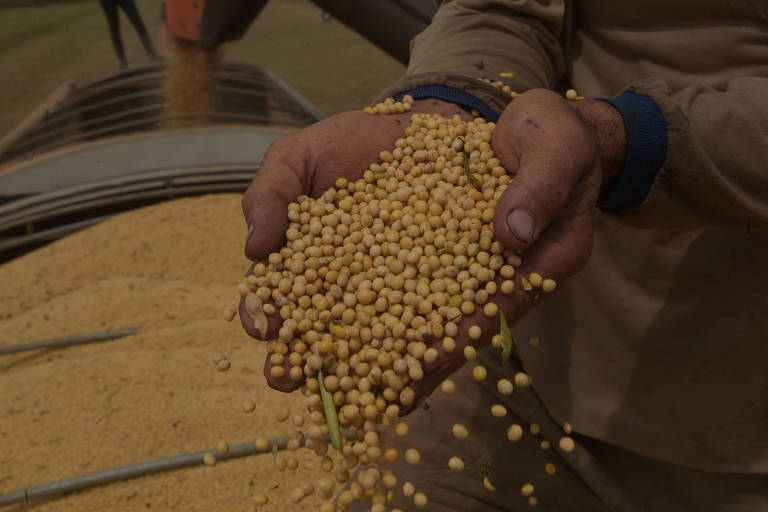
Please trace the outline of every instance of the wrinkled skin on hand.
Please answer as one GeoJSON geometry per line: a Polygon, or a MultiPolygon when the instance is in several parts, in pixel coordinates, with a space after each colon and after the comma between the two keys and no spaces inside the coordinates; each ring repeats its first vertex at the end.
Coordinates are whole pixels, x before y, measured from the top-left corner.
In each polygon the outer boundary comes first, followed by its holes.
{"type": "MultiPolygon", "coordinates": [[[[514,178],[500,199],[494,217],[495,236],[506,248],[522,253],[523,265],[517,269],[515,280],[534,271],[559,282],[583,268],[589,257],[592,244],[592,218],[602,179],[597,143],[581,112],[577,113],[565,99],[550,91],[534,90],[521,95],[508,106],[500,118],[492,140],[492,149],[501,163],[514,178]]],[[[456,113],[469,120],[467,113],[454,105],[435,100],[420,100],[410,113],[375,117],[361,112],[346,112],[330,118],[280,140],[269,149],[259,172],[242,199],[243,211],[252,231],[246,242],[246,254],[252,261],[261,261],[284,245],[284,235],[288,225],[287,206],[302,194],[317,197],[334,185],[337,178],[359,179],[370,163],[377,162],[380,150],[391,150],[397,138],[401,138],[413,112],[434,112],[449,117],[456,113]]],[[[443,350],[439,339],[427,342],[440,353],[436,362],[429,364],[423,362],[424,379],[409,384],[416,393],[416,405],[429,395],[442,380],[464,364],[463,347],[469,344],[479,347],[488,343],[492,335],[499,332],[499,315],[487,319],[479,306],[473,315],[465,315],[459,325],[455,351],[449,354],[443,350]],[[470,325],[480,325],[484,336],[472,342],[466,333],[470,325]]],[[[525,292],[517,281],[514,293],[508,296],[497,293],[492,299],[512,323],[533,305],[542,293],[537,290],[525,292]]],[[[284,391],[296,390],[301,384],[290,379],[286,360],[286,376],[277,380],[271,376],[268,359],[263,372],[271,387],[284,391]]],[[[258,338],[246,312],[241,302],[240,315],[247,333],[258,338]]],[[[268,339],[276,334],[280,324],[279,315],[271,315],[268,339]]]]}

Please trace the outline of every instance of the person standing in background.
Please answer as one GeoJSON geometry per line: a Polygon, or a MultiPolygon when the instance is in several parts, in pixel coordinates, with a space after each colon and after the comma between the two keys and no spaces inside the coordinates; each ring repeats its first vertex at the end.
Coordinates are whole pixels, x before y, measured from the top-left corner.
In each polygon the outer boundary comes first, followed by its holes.
{"type": "Polygon", "coordinates": [[[128,18],[135,28],[150,59],[157,60],[158,56],[144,24],[134,0],[100,0],[101,6],[105,13],[109,26],[111,38],[120,63],[120,69],[127,68],[127,63],[124,48],[120,34],[119,27],[118,6],[122,8],[128,18]]]}

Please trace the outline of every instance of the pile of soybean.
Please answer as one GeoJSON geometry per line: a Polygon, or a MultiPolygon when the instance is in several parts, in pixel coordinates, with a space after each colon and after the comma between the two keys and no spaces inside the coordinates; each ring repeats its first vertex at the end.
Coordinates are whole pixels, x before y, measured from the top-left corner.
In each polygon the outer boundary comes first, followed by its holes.
{"type": "MultiPolygon", "coordinates": [[[[370,505],[371,512],[384,512],[398,479],[386,466],[400,458],[401,452],[385,443],[382,430],[392,426],[397,437],[407,436],[408,427],[397,418],[415,405],[416,395],[412,385],[425,377],[425,367],[446,353],[460,351],[468,361],[477,358],[472,343],[492,334],[492,344],[499,348],[510,342],[499,333],[485,333],[471,321],[479,314],[507,324],[493,298],[513,293],[515,270],[522,260],[494,239],[493,216],[498,201],[511,179],[489,146],[495,125],[479,117],[469,122],[436,114],[412,114],[410,125],[391,151],[383,151],[356,182],[341,178],[318,198],[302,196],[288,206],[289,226],[285,234],[286,245],[258,264],[238,287],[255,329],[266,336],[269,316],[278,315],[282,323],[275,339],[268,340],[269,372],[274,379],[295,381],[305,395],[310,425],[292,436],[295,450],[306,437],[306,446],[315,449],[329,475],[290,491],[295,503],[316,491],[329,500],[339,484],[346,484],[356,469],[356,480],[318,509],[322,512],[345,510],[358,500],[370,505]],[[335,462],[330,456],[328,440],[340,452],[335,462]],[[340,428],[355,433],[343,439],[340,428]]],[[[390,100],[365,110],[372,115],[409,111],[414,101],[407,95],[401,103],[390,100]]],[[[520,280],[525,289],[555,290],[556,282],[533,273],[520,280]]],[[[427,507],[429,498],[406,481],[399,488],[418,507],[427,507]]],[[[414,447],[401,454],[407,462],[416,465],[422,456],[414,447]]],[[[520,438],[523,429],[515,423],[506,431],[510,442],[520,438]]],[[[512,393],[513,382],[504,378],[497,383],[501,394],[512,393]]],[[[453,436],[462,440],[469,435],[465,425],[453,425],[453,436]]],[[[530,386],[528,375],[519,372],[512,380],[520,387],[530,386]]],[[[463,460],[453,456],[447,464],[454,471],[464,470],[463,460]]],[[[534,505],[533,486],[527,483],[520,492],[534,505]]],[[[486,379],[486,369],[478,364],[472,372],[477,381],[486,379]]],[[[442,392],[453,395],[456,386],[447,378],[441,385],[442,392]]],[[[290,417],[296,428],[305,428],[304,415],[290,417]]],[[[292,461],[276,454],[275,463],[280,470],[292,461]]],[[[490,412],[503,417],[507,410],[498,403],[490,412]]],[[[266,505],[267,496],[260,494],[253,499],[257,506],[266,505]]],[[[256,446],[269,447],[267,439],[257,439],[256,446]]],[[[230,321],[236,313],[230,307],[224,314],[230,321]]],[[[288,413],[279,415],[278,421],[288,421],[288,413]]],[[[573,448],[566,437],[562,449],[573,448]]],[[[486,477],[486,489],[495,489],[486,477]]]]}

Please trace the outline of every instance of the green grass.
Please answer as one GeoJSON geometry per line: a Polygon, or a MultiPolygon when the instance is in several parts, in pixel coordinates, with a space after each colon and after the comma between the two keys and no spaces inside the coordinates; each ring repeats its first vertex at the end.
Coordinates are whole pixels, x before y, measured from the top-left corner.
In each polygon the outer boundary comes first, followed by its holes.
{"type": "MultiPolygon", "coordinates": [[[[329,114],[366,105],[372,97],[404,72],[404,66],[335,20],[321,21],[321,10],[306,0],[272,0],[242,40],[223,46],[224,59],[264,67],[278,74],[324,113],[329,114]]],[[[21,7],[0,7],[0,135],[8,131],[60,84],[66,80],[87,81],[117,70],[117,60],[112,47],[105,18],[96,0],[87,2],[66,3],[21,7]]],[[[121,12],[121,32],[129,63],[138,64],[147,60],[135,30],[121,12]]],[[[136,0],[151,35],[159,32],[160,0],[136,0]]]]}

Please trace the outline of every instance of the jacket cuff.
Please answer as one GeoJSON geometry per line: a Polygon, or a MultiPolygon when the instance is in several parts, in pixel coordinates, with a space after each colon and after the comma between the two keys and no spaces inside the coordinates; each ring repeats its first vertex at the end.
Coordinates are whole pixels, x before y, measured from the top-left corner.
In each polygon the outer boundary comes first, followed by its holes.
{"type": "Polygon", "coordinates": [[[413,89],[401,92],[395,95],[394,100],[400,101],[404,95],[409,95],[416,99],[431,98],[435,98],[456,104],[471,109],[476,109],[481,115],[485,119],[490,122],[498,122],[499,114],[493,110],[477,97],[463,91],[450,87],[442,85],[425,85],[413,89]]]}
{"type": "Polygon", "coordinates": [[[593,98],[608,103],[618,110],[623,119],[626,136],[626,152],[623,170],[610,189],[606,191],[598,204],[606,212],[620,212],[642,203],[648,195],[660,169],[666,159],[667,151],[667,128],[665,120],[659,108],[651,98],[630,92],[626,92],[616,98],[593,98]]]}
{"type": "MultiPolygon", "coordinates": [[[[453,75],[433,72],[405,76],[400,80],[390,86],[379,94],[373,103],[378,103],[389,97],[395,98],[399,94],[405,94],[427,86],[440,86],[458,91],[466,95],[477,99],[498,115],[502,112],[512,99],[508,94],[497,88],[476,78],[464,75],[453,75]]],[[[440,99],[443,97],[433,96],[440,99]]],[[[451,99],[445,101],[455,101],[451,99]]]]}

